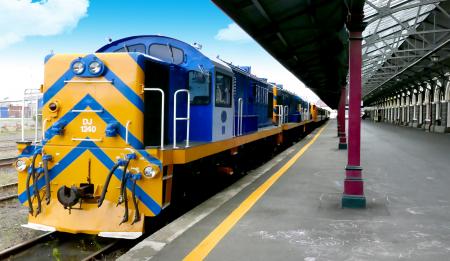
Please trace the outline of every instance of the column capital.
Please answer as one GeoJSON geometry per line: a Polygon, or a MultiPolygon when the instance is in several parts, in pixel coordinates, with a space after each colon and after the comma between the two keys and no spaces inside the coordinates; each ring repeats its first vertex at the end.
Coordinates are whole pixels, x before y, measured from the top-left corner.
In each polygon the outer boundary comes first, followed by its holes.
{"type": "Polygon", "coordinates": [[[360,32],[364,31],[364,30],[367,25],[367,23],[363,21],[364,17],[364,7],[365,1],[363,0],[346,0],[346,4],[348,8],[348,12],[346,24],[347,28],[350,32],[360,32]]]}

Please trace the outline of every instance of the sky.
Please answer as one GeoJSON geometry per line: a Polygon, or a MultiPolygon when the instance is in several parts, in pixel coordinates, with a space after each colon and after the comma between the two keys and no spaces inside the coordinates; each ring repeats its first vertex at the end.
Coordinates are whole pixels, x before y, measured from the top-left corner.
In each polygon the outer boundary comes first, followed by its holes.
{"type": "Polygon", "coordinates": [[[287,89],[313,102],[318,100],[317,96],[262,48],[225,14],[209,0],[175,1],[143,0],[114,1],[110,0],[0,0],[0,100],[22,99],[24,89],[37,89],[43,82],[43,63],[45,55],[52,53],[91,53],[107,43],[108,38],[115,40],[132,35],[157,34],[172,37],[191,44],[200,43],[204,54],[212,59],[219,54],[222,59],[237,65],[252,67],[252,73],[258,76],[283,85],[287,89]]]}

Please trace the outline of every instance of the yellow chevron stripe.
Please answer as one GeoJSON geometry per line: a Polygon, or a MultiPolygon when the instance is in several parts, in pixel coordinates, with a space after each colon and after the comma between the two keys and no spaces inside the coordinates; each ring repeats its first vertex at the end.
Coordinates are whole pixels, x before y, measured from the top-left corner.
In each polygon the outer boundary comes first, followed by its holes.
{"type": "Polygon", "coordinates": [[[103,61],[106,66],[137,94],[142,98],[144,97],[141,93],[142,88],[141,85],[144,81],[144,73],[139,66],[129,54],[119,53],[113,53],[115,54],[107,53],[96,53],[95,55],[103,61]]]}
{"type": "MultiPolygon", "coordinates": [[[[88,94],[89,94],[98,102],[102,105],[102,107],[115,117],[119,121],[124,125],[131,119],[130,132],[134,134],[138,139],[142,140],[143,121],[143,113],[121,94],[118,90],[108,83],[92,83],[87,84],[75,83],[69,83],[52,99],[60,101],[61,109],[59,115],[61,116],[65,114],[83,98],[88,94]]],[[[50,114],[48,107],[44,105],[44,117],[50,114]]],[[[100,78],[96,78],[96,80],[106,80],[102,77],[100,78]]],[[[74,80],[80,79],[82,78],[74,78],[74,80]]]]}
{"type": "Polygon", "coordinates": [[[44,72],[44,92],[51,86],[68,70],[69,70],[71,62],[76,58],[84,56],[83,54],[66,54],[62,55],[54,55],[50,60],[49,59],[45,65],[44,72]]]}

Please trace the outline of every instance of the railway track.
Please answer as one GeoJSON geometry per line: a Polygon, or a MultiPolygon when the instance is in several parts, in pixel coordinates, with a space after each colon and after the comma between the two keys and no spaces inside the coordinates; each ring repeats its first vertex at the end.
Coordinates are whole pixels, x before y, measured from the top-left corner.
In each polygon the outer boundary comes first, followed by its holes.
{"type": "Polygon", "coordinates": [[[115,249],[117,249],[123,240],[117,240],[105,246],[104,247],[88,256],[80,260],[84,261],[88,261],[103,260],[103,259],[106,260],[105,257],[106,255],[115,249]]]}
{"type": "Polygon", "coordinates": [[[102,243],[91,249],[82,251],[78,249],[76,258],[72,255],[68,256],[64,256],[66,252],[71,252],[69,249],[74,247],[79,248],[81,243],[82,245],[85,240],[90,240],[87,235],[73,238],[67,234],[56,232],[48,232],[39,236],[6,249],[0,252],[0,260],[14,260],[16,256],[19,259],[23,259],[24,257],[33,255],[37,259],[41,259],[38,257],[52,257],[52,256],[58,260],[65,260],[66,258],[86,261],[95,260],[107,260],[106,256],[124,245],[128,245],[127,240],[115,239],[104,239],[108,243],[102,243]],[[58,251],[54,252],[56,248],[58,251]]]}
{"type": "Polygon", "coordinates": [[[13,151],[17,149],[17,146],[15,145],[4,145],[6,146],[1,146],[0,149],[0,151],[13,151]]]}
{"type": "Polygon", "coordinates": [[[7,158],[4,158],[0,159],[0,167],[11,167],[14,162],[16,159],[16,157],[11,157],[7,158]]]}
{"type": "MultiPolygon", "coordinates": [[[[18,183],[9,183],[11,184],[0,185],[0,192],[11,190],[17,191],[17,189],[18,183]]],[[[18,194],[16,193],[12,194],[10,194],[4,195],[0,194],[0,202],[1,202],[17,198],[18,196],[18,194]]]]}
{"type": "Polygon", "coordinates": [[[46,242],[51,239],[52,235],[56,234],[54,233],[56,232],[49,232],[44,234],[24,242],[18,244],[12,247],[6,249],[2,251],[0,251],[0,260],[4,260],[9,258],[27,249],[40,243],[46,242]]]}

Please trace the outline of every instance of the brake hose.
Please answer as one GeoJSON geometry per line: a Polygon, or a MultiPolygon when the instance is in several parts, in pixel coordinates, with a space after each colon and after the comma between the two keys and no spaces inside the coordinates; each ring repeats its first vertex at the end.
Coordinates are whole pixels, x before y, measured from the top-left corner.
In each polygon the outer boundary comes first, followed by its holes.
{"type": "Polygon", "coordinates": [[[46,194],[45,196],[47,206],[50,202],[51,195],[50,188],[50,179],[48,171],[48,161],[52,159],[51,155],[44,155],[43,158],[43,168],[45,180],[46,186],[46,194]]]}
{"type": "Polygon", "coordinates": [[[41,200],[39,191],[37,183],[39,176],[40,173],[37,173],[34,167],[33,166],[32,174],[33,180],[33,184],[35,195],[37,199],[38,205],[36,209],[36,217],[41,211],[41,200]]]}
{"type": "MultiPolygon", "coordinates": [[[[128,207],[127,190],[125,189],[127,188],[123,189],[122,198],[125,204],[124,209],[125,207],[123,219],[119,225],[123,223],[128,221],[129,214],[128,207]]],[[[125,177],[123,182],[126,184],[127,180],[127,176],[125,173],[122,178],[125,177]]]]}
{"type": "Polygon", "coordinates": [[[124,196],[124,192],[126,185],[126,176],[127,170],[130,160],[131,159],[127,159],[124,163],[122,161],[122,163],[124,166],[123,172],[121,180],[120,192],[118,201],[117,206],[121,204],[122,203],[124,199],[123,194],[124,196]]]}
{"type": "Polygon", "coordinates": [[[105,198],[107,190],[108,187],[112,176],[115,170],[119,167],[119,163],[115,163],[113,167],[111,169],[107,176],[107,178],[103,187],[101,195],[98,201],[98,206],[99,208],[102,204],[105,198]]]}
{"type": "Polygon", "coordinates": [[[26,182],[26,187],[27,199],[29,207],[29,212],[32,216],[33,214],[33,207],[31,198],[30,187],[30,180],[32,176],[34,176],[35,167],[35,163],[38,153],[35,152],[32,159],[30,168],[29,168],[27,177],[26,182]]]}
{"type": "Polygon", "coordinates": [[[134,219],[132,223],[132,225],[140,221],[140,215],[137,201],[135,191],[137,179],[135,178],[133,178],[132,193],[132,197],[135,210],[134,219]]]}

